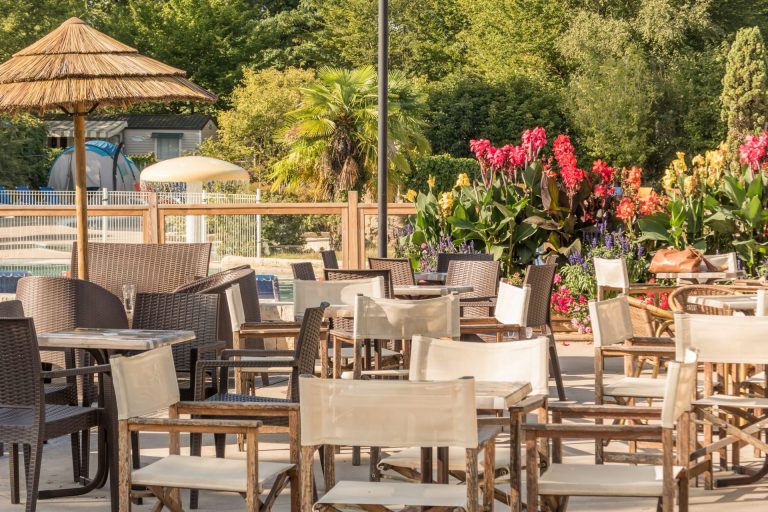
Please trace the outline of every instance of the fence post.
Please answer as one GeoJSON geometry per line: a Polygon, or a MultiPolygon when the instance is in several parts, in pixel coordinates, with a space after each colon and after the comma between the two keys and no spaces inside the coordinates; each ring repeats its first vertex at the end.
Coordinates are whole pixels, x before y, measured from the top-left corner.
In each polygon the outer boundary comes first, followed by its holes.
{"type": "Polygon", "coordinates": [[[346,213],[347,220],[346,227],[342,233],[342,237],[346,236],[346,243],[341,244],[347,248],[343,256],[344,268],[360,268],[361,255],[365,252],[360,250],[360,243],[361,239],[359,221],[359,197],[357,191],[349,191],[346,213]]]}
{"type": "Polygon", "coordinates": [[[147,211],[144,217],[143,228],[144,243],[162,243],[160,235],[157,196],[156,192],[149,192],[147,196],[147,211]]]}

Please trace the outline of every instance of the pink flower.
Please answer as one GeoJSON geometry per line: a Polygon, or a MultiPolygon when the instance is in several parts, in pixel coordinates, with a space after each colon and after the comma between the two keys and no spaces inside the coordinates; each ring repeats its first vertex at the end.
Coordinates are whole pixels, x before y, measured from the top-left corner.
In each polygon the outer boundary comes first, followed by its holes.
{"type": "Polygon", "coordinates": [[[740,161],[744,164],[748,164],[753,169],[758,169],[762,160],[766,153],[766,146],[768,146],[768,131],[766,131],[759,137],[749,135],[745,138],[745,142],[739,148],[740,161]]]}
{"type": "Polygon", "coordinates": [[[555,284],[559,284],[562,280],[562,276],[559,274],[555,274],[554,279],[555,280],[553,280],[555,284]]]}
{"type": "Polygon", "coordinates": [[[478,140],[470,140],[470,149],[475,155],[478,160],[484,160],[486,156],[486,151],[491,145],[490,141],[486,139],[480,139],[478,140]]]}
{"type": "Polygon", "coordinates": [[[537,127],[532,130],[526,130],[523,134],[521,139],[522,143],[521,145],[524,151],[529,157],[532,160],[539,150],[547,144],[546,133],[545,129],[541,127],[537,127]]]}
{"type": "Polygon", "coordinates": [[[502,168],[506,161],[506,153],[503,148],[496,148],[490,145],[486,150],[487,159],[493,168],[498,169],[502,168]]]}
{"type": "Polygon", "coordinates": [[[622,198],[617,207],[615,213],[616,217],[622,220],[631,220],[635,213],[635,205],[632,199],[625,197],[622,198]]]}
{"type": "Polygon", "coordinates": [[[598,176],[602,184],[606,184],[612,182],[614,174],[614,168],[609,166],[601,160],[598,160],[593,163],[592,172],[598,176]]]}
{"type": "Polygon", "coordinates": [[[506,145],[502,149],[506,155],[506,159],[508,170],[511,174],[515,169],[524,165],[526,160],[526,154],[525,149],[521,146],[506,145]]]}

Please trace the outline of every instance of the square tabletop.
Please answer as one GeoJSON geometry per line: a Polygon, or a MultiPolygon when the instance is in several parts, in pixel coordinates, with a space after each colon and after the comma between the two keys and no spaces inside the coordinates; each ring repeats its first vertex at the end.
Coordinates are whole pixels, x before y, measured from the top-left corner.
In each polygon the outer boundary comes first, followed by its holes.
{"type": "Polygon", "coordinates": [[[689,296],[688,303],[710,307],[719,308],[728,308],[735,311],[754,311],[757,307],[757,298],[756,294],[744,294],[740,295],[711,295],[689,296]]]}
{"type": "Polygon", "coordinates": [[[470,286],[458,285],[454,286],[438,285],[408,285],[404,286],[394,286],[394,294],[397,296],[440,296],[449,294],[454,292],[459,293],[465,293],[474,291],[474,287],[470,286]]]}
{"type": "Polygon", "coordinates": [[[195,339],[194,331],[178,330],[109,329],[105,328],[76,328],[76,329],[37,334],[39,348],[67,348],[105,350],[145,351],[164,346],[176,344],[195,339]]]}
{"type": "Polygon", "coordinates": [[[530,382],[508,382],[486,381],[475,381],[475,392],[478,409],[505,409],[516,404],[528,396],[532,390],[532,386],[530,382]]]}
{"type": "Polygon", "coordinates": [[[418,272],[413,275],[417,281],[445,282],[447,276],[447,272],[418,272]]]}

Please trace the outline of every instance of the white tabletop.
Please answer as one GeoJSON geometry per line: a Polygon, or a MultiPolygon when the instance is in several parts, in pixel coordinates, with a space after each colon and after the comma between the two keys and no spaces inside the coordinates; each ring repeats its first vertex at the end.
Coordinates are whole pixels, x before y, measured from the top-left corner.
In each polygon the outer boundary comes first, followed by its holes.
{"type": "Polygon", "coordinates": [[[163,346],[176,344],[194,339],[196,334],[192,331],[180,330],[155,330],[120,329],[75,328],[77,329],[37,334],[39,348],[68,348],[106,350],[144,351],[149,350],[163,346]]]}
{"type": "Polygon", "coordinates": [[[433,285],[412,285],[408,286],[394,286],[394,294],[397,296],[437,296],[446,295],[453,292],[460,293],[471,292],[475,289],[471,286],[455,286],[433,285]]]}
{"type": "Polygon", "coordinates": [[[757,306],[757,296],[754,294],[744,294],[740,295],[712,295],[688,296],[688,303],[718,308],[723,308],[727,307],[736,311],[754,311],[757,306]]]}

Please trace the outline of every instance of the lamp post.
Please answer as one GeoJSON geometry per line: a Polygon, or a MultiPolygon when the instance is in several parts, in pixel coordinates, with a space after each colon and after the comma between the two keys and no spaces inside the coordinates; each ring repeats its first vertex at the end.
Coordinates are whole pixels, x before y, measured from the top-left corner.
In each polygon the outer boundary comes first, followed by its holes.
{"type": "Polygon", "coordinates": [[[387,257],[387,184],[388,160],[387,156],[388,136],[388,33],[388,0],[378,0],[378,131],[378,225],[379,229],[378,252],[379,257],[387,257]]]}

